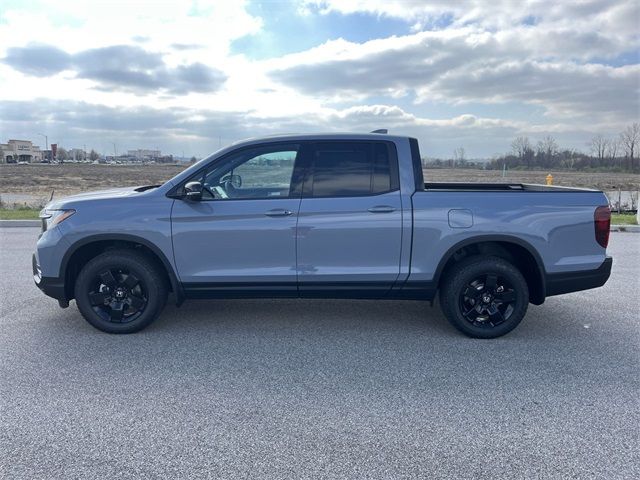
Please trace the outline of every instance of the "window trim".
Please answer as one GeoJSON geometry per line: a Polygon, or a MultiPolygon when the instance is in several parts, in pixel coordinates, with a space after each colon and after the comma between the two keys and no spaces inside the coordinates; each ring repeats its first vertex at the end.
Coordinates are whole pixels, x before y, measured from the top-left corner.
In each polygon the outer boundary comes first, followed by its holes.
{"type": "Polygon", "coordinates": [[[303,199],[353,198],[374,197],[400,191],[400,176],[397,149],[395,143],[390,141],[380,140],[330,139],[332,140],[318,140],[308,142],[304,163],[304,176],[301,195],[303,199]],[[312,189],[314,174],[314,157],[316,146],[320,144],[335,144],[337,143],[345,143],[368,144],[372,146],[375,144],[381,144],[385,145],[389,153],[390,175],[391,188],[385,191],[356,194],[334,195],[327,195],[317,196],[312,194],[312,189]]]}

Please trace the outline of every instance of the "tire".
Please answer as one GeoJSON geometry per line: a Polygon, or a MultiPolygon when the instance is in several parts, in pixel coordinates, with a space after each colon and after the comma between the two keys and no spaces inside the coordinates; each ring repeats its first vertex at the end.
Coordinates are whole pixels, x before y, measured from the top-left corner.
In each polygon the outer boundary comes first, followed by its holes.
{"type": "Polygon", "coordinates": [[[165,305],[168,293],[168,288],[164,277],[154,263],[143,254],[130,250],[111,250],[103,253],[90,260],[80,271],[75,284],[75,297],[78,308],[84,318],[94,327],[104,332],[121,334],[139,332],[153,322],[160,314],[165,305]]]}
{"type": "Polygon", "coordinates": [[[455,265],[448,271],[443,280],[440,291],[440,301],[443,312],[451,324],[461,332],[472,338],[495,338],[507,334],[521,322],[527,311],[529,300],[529,292],[527,283],[521,272],[514,265],[499,257],[485,257],[475,256],[466,259],[455,265]]]}

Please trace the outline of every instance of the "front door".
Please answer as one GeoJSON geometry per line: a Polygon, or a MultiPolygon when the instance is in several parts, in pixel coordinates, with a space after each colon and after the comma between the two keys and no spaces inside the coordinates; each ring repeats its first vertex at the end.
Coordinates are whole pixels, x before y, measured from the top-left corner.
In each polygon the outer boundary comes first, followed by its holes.
{"type": "Polygon", "coordinates": [[[300,296],[385,296],[399,276],[402,233],[402,207],[399,186],[397,157],[394,145],[387,142],[326,141],[313,143],[308,156],[310,167],[304,183],[297,230],[298,274],[300,296]]]}
{"type": "Polygon", "coordinates": [[[295,166],[300,148],[295,144],[270,144],[232,152],[228,157],[214,161],[212,165],[187,181],[200,181],[203,185],[202,201],[175,200],[171,217],[175,260],[178,273],[188,295],[205,297],[242,295],[297,296],[295,234],[300,199],[300,186],[296,187],[293,181],[295,166]]]}

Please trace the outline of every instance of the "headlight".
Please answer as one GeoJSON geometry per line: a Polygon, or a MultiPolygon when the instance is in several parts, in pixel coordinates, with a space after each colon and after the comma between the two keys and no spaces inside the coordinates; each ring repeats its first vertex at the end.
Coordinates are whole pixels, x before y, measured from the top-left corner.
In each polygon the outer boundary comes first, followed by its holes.
{"type": "Polygon", "coordinates": [[[39,216],[42,221],[42,228],[43,232],[54,227],[71,216],[77,212],[73,209],[58,209],[54,210],[45,208],[40,212],[39,216]]]}

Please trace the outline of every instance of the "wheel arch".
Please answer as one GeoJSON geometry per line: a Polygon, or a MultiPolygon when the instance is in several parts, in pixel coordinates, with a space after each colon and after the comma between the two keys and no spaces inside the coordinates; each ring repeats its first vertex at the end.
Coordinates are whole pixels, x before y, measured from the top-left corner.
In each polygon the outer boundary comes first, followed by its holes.
{"type": "Polygon", "coordinates": [[[184,293],[171,264],[160,248],[148,240],[136,235],[126,234],[95,234],[74,242],[64,255],[61,263],[60,278],[64,279],[65,293],[68,299],[73,298],[75,279],[79,273],[81,262],[85,262],[105,251],[114,248],[129,248],[141,250],[145,254],[161,268],[167,279],[172,292],[176,295],[176,304],[180,305],[184,300],[184,293]]]}
{"type": "Polygon", "coordinates": [[[475,251],[482,254],[496,255],[512,262],[521,272],[525,276],[529,289],[531,303],[538,305],[543,303],[545,299],[545,269],[540,254],[530,243],[520,238],[508,235],[481,235],[464,239],[448,249],[438,264],[434,277],[435,285],[440,286],[443,276],[450,267],[462,258],[475,251]]]}

